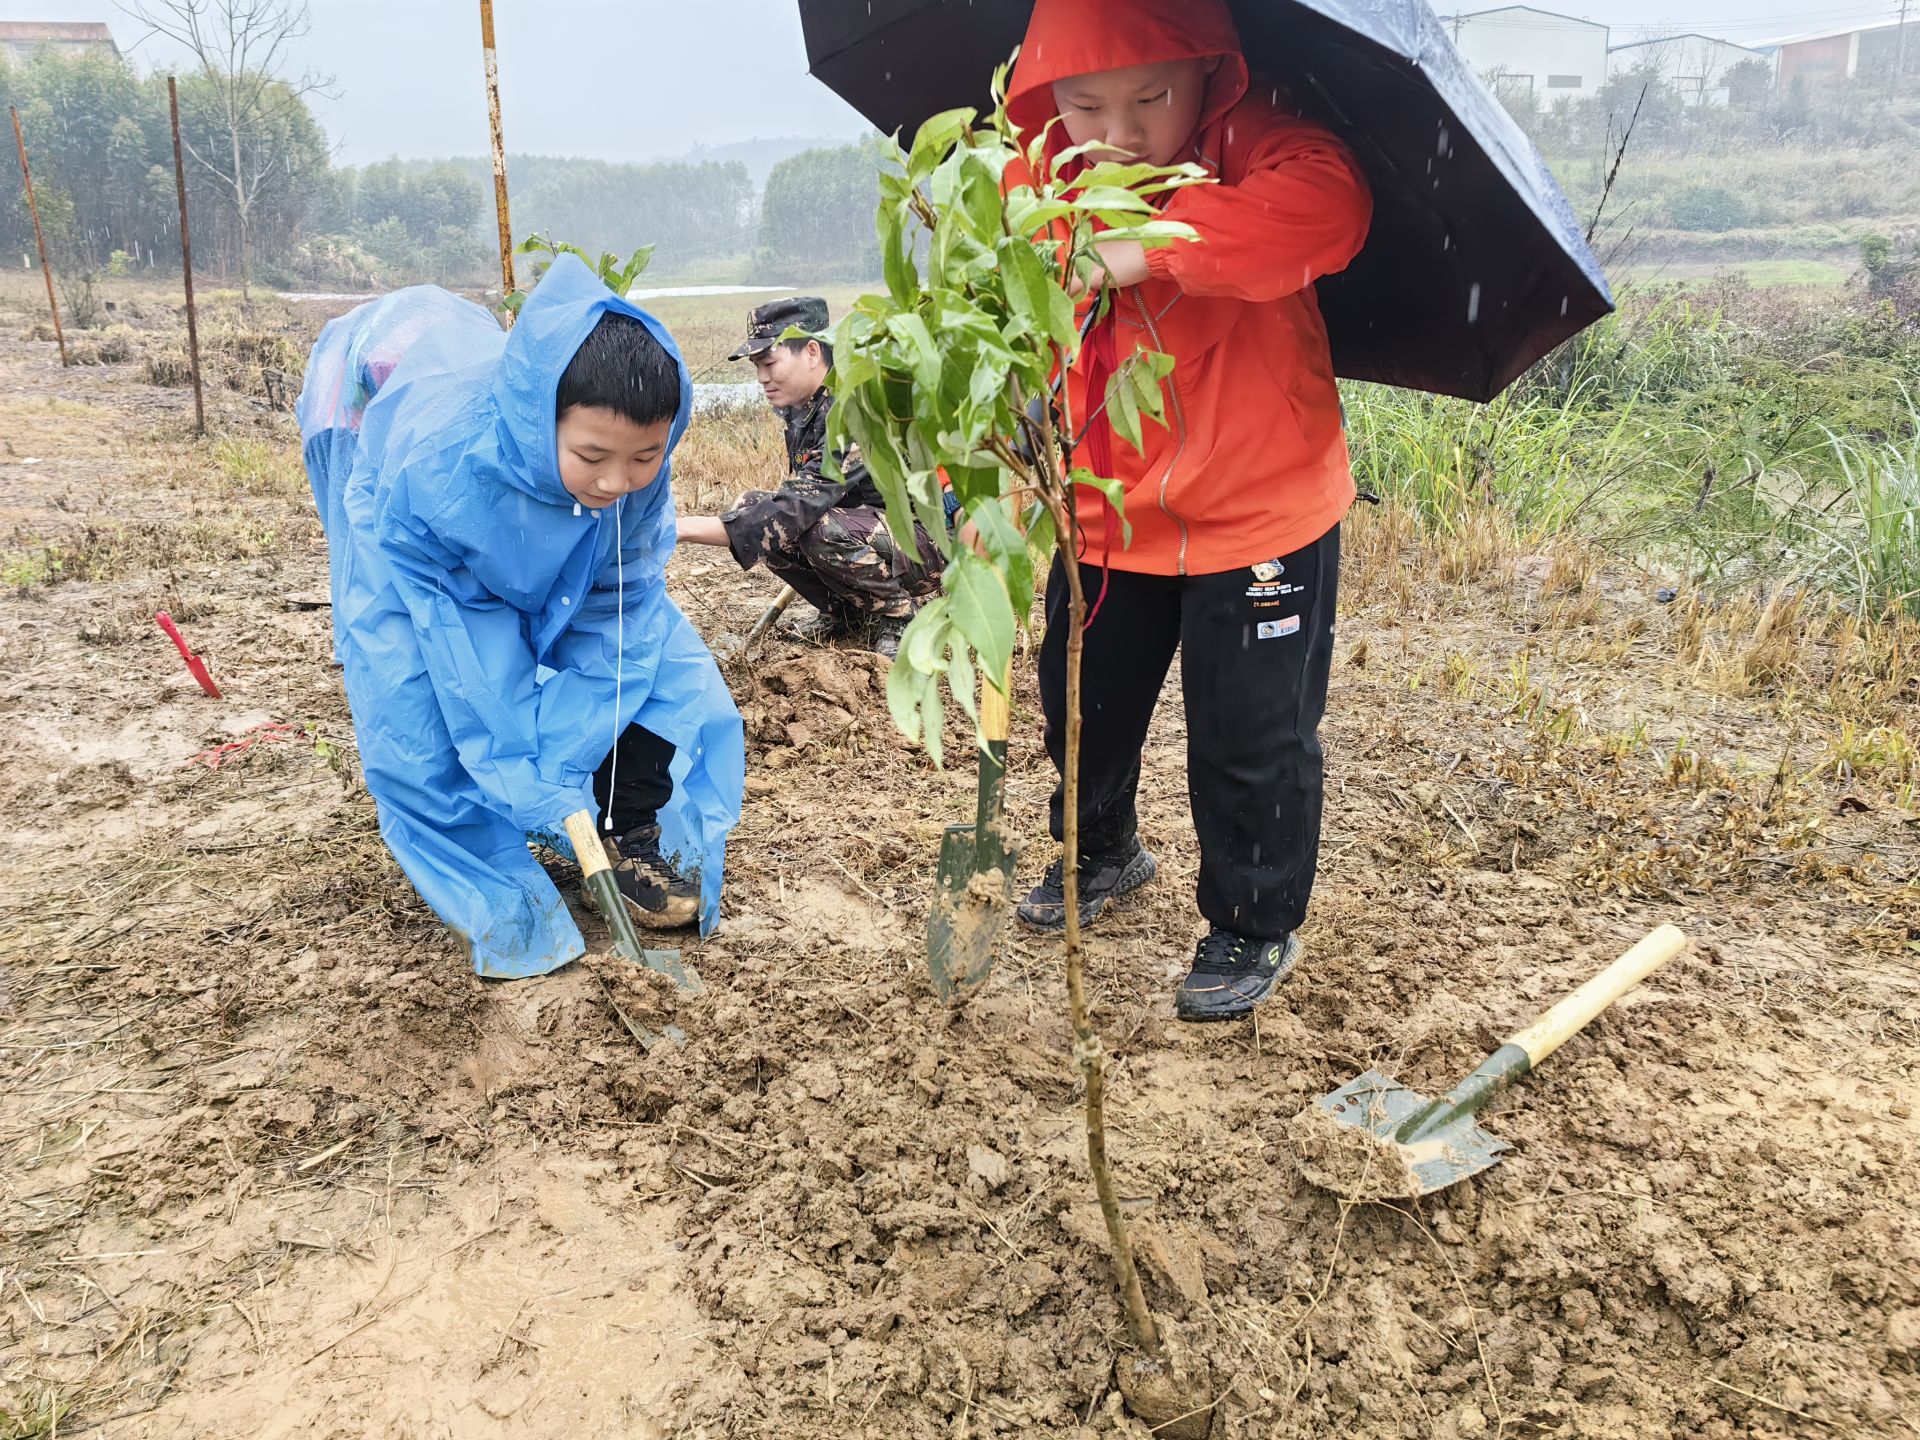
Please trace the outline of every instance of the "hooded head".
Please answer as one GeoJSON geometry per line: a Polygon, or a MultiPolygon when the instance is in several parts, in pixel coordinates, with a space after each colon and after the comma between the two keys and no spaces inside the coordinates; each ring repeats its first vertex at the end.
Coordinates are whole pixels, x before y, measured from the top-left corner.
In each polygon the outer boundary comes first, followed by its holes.
{"type": "Polygon", "coordinates": [[[686,429],[692,410],[692,384],[671,336],[657,321],[615,295],[576,257],[563,254],[550,266],[522,308],[506,343],[492,388],[499,415],[503,455],[522,484],[545,500],[576,502],[597,510],[631,494],[645,499],[647,512],[664,501],[659,481],[669,454],[686,429]]]}
{"type": "Polygon", "coordinates": [[[1060,117],[1047,148],[1049,158],[1072,146],[1098,142],[1130,158],[1166,165],[1190,159],[1196,137],[1231,111],[1247,91],[1248,73],[1233,20],[1223,0],[1037,0],[1011,83],[1008,106],[1011,119],[1028,136],[1060,117]]]}

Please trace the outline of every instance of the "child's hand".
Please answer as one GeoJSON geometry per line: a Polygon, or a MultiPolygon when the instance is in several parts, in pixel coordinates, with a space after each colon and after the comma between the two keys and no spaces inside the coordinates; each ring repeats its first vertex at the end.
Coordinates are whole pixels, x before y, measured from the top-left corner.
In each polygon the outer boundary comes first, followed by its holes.
{"type": "Polygon", "coordinates": [[[1089,282],[1083,282],[1076,277],[1070,289],[1075,296],[1106,287],[1124,288],[1140,284],[1149,277],[1145,247],[1140,242],[1130,241],[1097,242],[1094,248],[1100,260],[1100,267],[1089,282]]]}

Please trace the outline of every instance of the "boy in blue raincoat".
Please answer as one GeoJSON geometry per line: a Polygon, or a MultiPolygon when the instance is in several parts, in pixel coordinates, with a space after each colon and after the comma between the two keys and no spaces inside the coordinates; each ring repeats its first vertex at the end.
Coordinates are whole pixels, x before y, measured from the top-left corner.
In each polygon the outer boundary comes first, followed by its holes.
{"type": "Polygon", "coordinates": [[[574,256],[560,257],[528,298],[509,333],[482,308],[431,286],[400,291],[329,323],[315,348],[298,409],[310,479],[329,543],[335,635],[367,785],[377,804],[383,838],[423,897],[465,943],[481,976],[543,974],[584,954],[584,941],[553,884],[528,849],[529,835],[556,845],[565,817],[583,809],[598,816],[620,887],[636,920],[656,927],[717,922],[725,839],[738,817],[744,778],[743,726],[710,653],[664,591],[663,571],[675,541],[669,457],[691,418],[692,382],[665,327],[612,293],[574,256]]]}

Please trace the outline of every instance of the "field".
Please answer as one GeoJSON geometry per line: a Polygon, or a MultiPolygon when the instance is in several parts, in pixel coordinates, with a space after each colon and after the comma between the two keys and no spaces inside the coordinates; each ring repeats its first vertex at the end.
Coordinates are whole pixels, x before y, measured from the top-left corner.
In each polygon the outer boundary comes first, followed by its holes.
{"type": "MultiPolygon", "coordinates": [[[[181,320],[159,290],[109,290],[126,335],[86,338],[104,362],[62,371],[20,276],[0,282],[0,639],[8,656],[0,783],[0,1437],[824,1437],[1144,1436],[1109,1385],[1124,1334],[1087,1173],[1057,948],[1013,934],[983,995],[949,1013],[926,984],[921,943],[941,827],[972,814],[967,762],[937,772],[890,729],[877,660],[778,639],[728,672],[749,728],[749,802],[730,856],[725,925],[686,953],[710,988],[682,1000],[603,952],[540,982],[482,984],[386,855],[359,773],[324,601],[327,563],[289,416],[265,403],[259,371],[301,354],[330,307],[209,304],[225,382],[209,391],[212,440],[190,438],[191,399],[168,367],[181,320]],[[227,695],[202,697],[151,618],[169,610],[227,695]],[[628,1023],[681,1026],[687,1042],[643,1051],[628,1023]]],[[[1144,769],[1143,826],[1163,878],[1093,933],[1089,982],[1114,1065],[1108,1103],[1119,1182],[1153,1301],[1209,1382],[1213,1437],[1914,1437],[1920,1419],[1920,625],[1723,565],[1716,585],[1689,584],[1679,545],[1650,560],[1613,521],[1528,520],[1514,433],[1585,446],[1515,407],[1464,461],[1454,504],[1409,457],[1452,413],[1407,406],[1354,431],[1391,493],[1348,523],[1322,872],[1301,966],[1253,1026],[1181,1027],[1170,1002],[1197,928],[1179,705],[1158,714],[1144,769]],[[1487,1175],[1415,1204],[1354,1204],[1301,1179],[1282,1132],[1303,1104],[1372,1066],[1435,1094],[1566,989],[1661,922],[1686,929],[1693,949],[1572,1042],[1485,1119],[1515,1149],[1487,1175]]],[[[713,508],[781,463],[772,421],[754,412],[702,419],[676,466],[682,508],[713,508]]],[[[706,551],[675,558],[671,588],[710,640],[744,632],[776,587],[706,551]]],[[[1030,666],[1019,667],[1010,791],[1025,880],[1044,866],[1046,772],[1030,666]]],[[[701,369],[733,343],[739,303],[660,303],[701,369]]],[[[1662,471],[1645,494],[1692,494],[1662,471]]]]}

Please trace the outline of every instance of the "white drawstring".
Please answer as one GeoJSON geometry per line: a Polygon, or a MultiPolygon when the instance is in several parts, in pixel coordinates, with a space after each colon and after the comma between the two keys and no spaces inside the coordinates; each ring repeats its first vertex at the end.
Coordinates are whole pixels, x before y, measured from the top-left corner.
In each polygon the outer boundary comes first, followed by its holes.
{"type": "Polygon", "coordinates": [[[613,717],[613,738],[609,774],[609,793],[603,827],[610,834],[613,830],[612,808],[617,784],[618,748],[621,736],[620,718],[624,664],[624,550],[621,528],[623,496],[615,501],[617,598],[616,652],[615,661],[616,687],[613,717]]]}

